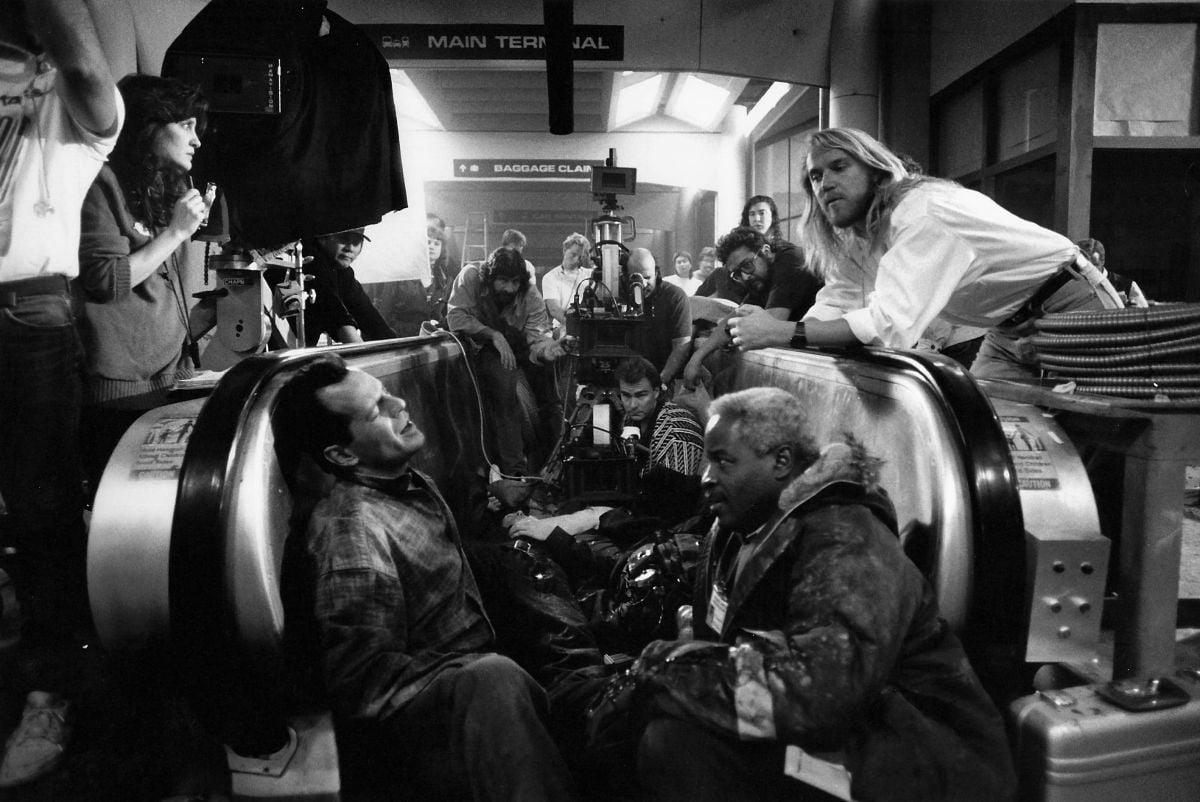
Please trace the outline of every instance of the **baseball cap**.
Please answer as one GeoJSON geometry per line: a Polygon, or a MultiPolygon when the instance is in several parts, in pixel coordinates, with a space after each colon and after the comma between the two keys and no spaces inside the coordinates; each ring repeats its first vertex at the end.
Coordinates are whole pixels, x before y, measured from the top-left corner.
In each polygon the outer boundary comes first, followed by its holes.
{"type": "Polygon", "coordinates": [[[357,235],[368,241],[372,240],[364,233],[365,229],[361,227],[334,232],[321,237],[340,237],[350,235],[357,235]]]}

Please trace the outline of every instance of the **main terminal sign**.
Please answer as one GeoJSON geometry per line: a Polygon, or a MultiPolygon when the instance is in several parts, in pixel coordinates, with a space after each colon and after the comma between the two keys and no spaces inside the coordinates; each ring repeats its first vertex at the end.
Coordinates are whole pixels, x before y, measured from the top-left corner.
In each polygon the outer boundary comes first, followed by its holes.
{"type": "MultiPolygon", "coordinates": [[[[401,60],[545,60],[545,27],[541,25],[443,24],[367,24],[358,26],[377,46],[387,58],[401,60]]],[[[574,58],[581,60],[619,61],[624,59],[624,26],[606,25],[578,25],[573,27],[574,58]]]]}

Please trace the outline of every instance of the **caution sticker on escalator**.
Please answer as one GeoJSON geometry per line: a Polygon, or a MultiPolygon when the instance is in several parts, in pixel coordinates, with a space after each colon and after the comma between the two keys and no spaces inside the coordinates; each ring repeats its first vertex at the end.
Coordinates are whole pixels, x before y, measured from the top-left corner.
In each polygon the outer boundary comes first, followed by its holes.
{"type": "Polygon", "coordinates": [[[195,417],[164,417],[154,422],[138,449],[131,471],[132,478],[149,479],[174,479],[178,478],[185,454],[187,443],[195,423],[195,417]]]}
{"type": "Polygon", "coordinates": [[[1001,424],[1014,465],[1020,490],[1057,490],[1060,485],[1059,479],[1050,455],[1036,428],[1026,416],[1001,416],[1001,424]]]}

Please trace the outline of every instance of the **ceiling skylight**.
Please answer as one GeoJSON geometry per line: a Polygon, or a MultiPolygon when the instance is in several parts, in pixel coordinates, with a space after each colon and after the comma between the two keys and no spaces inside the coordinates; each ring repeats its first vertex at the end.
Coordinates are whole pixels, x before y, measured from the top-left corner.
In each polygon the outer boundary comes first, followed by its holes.
{"type": "Polygon", "coordinates": [[[655,114],[661,97],[664,80],[664,74],[656,73],[645,78],[626,85],[619,90],[614,125],[620,127],[655,114]]]}
{"type": "Polygon", "coordinates": [[[685,121],[705,129],[714,129],[728,110],[731,94],[729,89],[687,73],[678,77],[666,112],[671,116],[685,121]]]}

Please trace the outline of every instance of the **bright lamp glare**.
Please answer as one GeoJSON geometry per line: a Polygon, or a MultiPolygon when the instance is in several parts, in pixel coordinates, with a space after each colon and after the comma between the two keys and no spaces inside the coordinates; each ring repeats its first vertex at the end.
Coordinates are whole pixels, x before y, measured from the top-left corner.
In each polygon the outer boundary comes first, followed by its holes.
{"type": "Polygon", "coordinates": [[[679,89],[670,115],[703,128],[710,128],[718,122],[718,115],[724,114],[730,90],[692,75],[682,77],[682,85],[679,89]]]}
{"type": "Polygon", "coordinates": [[[663,79],[663,74],[655,74],[643,80],[622,87],[619,93],[616,112],[615,126],[621,126],[648,117],[656,112],[663,79]]]}

